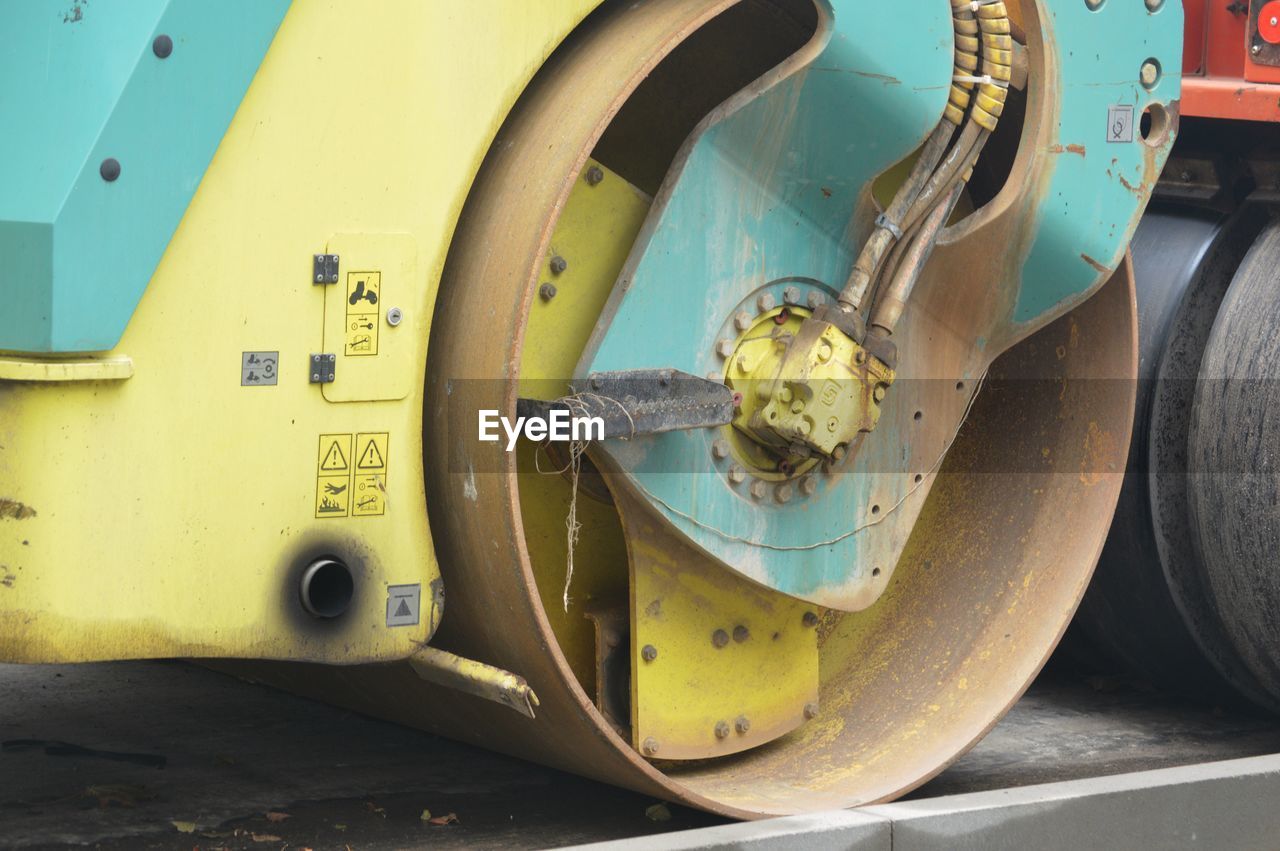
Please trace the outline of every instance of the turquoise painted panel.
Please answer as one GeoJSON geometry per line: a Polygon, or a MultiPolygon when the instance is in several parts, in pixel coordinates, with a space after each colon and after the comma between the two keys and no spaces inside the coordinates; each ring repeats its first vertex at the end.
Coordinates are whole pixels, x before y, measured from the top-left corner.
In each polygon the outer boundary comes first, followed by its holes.
{"type": "Polygon", "coordinates": [[[1050,29],[1063,43],[1066,55],[1061,67],[1059,139],[1064,152],[1056,166],[1050,191],[1044,196],[1040,225],[1025,265],[1014,316],[1016,322],[1033,323],[1062,303],[1074,301],[1102,281],[1097,265],[1115,269],[1129,245],[1141,210],[1158,175],[1158,168],[1150,174],[1139,133],[1140,116],[1152,102],[1166,103],[1180,99],[1181,61],[1175,48],[1181,46],[1183,19],[1178,3],[1166,2],[1153,14],[1144,3],[1108,0],[1095,11],[1082,2],[1049,3],[1050,29]],[[1138,81],[1142,61],[1153,57],[1163,69],[1157,84],[1149,90],[1138,81]],[[1110,118],[1112,106],[1132,107],[1133,133],[1127,133],[1110,118]]]}
{"type": "Polygon", "coordinates": [[[13,0],[0,5],[0,127],[0,249],[0,349],[33,352],[82,352],[108,350],[118,342],[278,28],[290,0],[131,0],[119,3],[89,3],[82,0],[13,0]],[[109,156],[121,162],[120,178],[108,183],[99,174],[100,163],[109,156]],[[167,59],[156,57],[151,44],[158,34],[169,35],[175,47],[167,59]]]}
{"type": "MultiPolygon", "coordinates": [[[[781,304],[784,285],[801,280],[803,292],[829,297],[842,285],[876,212],[869,200],[871,180],[915,149],[940,119],[950,81],[953,37],[947,0],[921,0],[905,28],[900,6],[835,0],[821,55],[759,96],[732,102],[692,144],[668,180],[577,372],[672,367],[698,375],[719,375],[724,363],[714,350],[717,340],[733,336],[731,317],[766,292],[781,304]]],[[[1144,3],[1109,0],[1103,8],[1126,7],[1114,22],[1090,18],[1084,0],[1051,0],[1047,23],[1058,70],[1069,84],[1050,151],[1037,152],[1045,201],[1027,219],[1026,265],[1013,281],[991,281],[1016,292],[1000,322],[1042,321],[1100,285],[1105,275],[1080,255],[1114,266],[1137,220],[1146,194],[1123,189],[1135,163],[1144,162],[1143,141],[1106,145],[1108,106],[1124,95],[1139,115],[1145,100],[1121,80],[1136,80],[1148,47],[1166,68],[1176,69],[1181,45],[1179,12],[1166,2],[1168,20],[1146,15],[1144,3]],[[1086,144],[1084,156],[1065,148],[1086,144]]],[[[874,559],[897,558],[910,524],[878,526],[876,545],[857,533],[873,524],[878,474],[816,475],[818,493],[784,503],[753,499],[727,481],[711,452],[711,429],[605,442],[604,449],[652,507],[693,544],[722,562],[776,589],[808,599],[855,600],[872,575],[874,559]]],[[[891,451],[905,440],[883,425],[873,437],[891,451]]],[[[1052,77],[1039,83],[1051,100],[1065,87],[1052,77]]],[[[1161,80],[1159,94],[1167,99],[1177,75],[1161,80]]]]}

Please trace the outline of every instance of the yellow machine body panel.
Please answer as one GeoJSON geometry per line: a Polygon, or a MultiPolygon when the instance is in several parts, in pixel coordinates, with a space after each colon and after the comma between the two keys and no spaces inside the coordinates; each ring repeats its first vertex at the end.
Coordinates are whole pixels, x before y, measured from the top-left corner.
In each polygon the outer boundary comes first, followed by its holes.
{"type": "Polygon", "coordinates": [[[436,289],[455,224],[485,151],[529,78],[597,0],[468,4],[386,0],[375,13],[355,3],[297,3],[290,9],[118,347],[102,356],[58,361],[7,355],[0,373],[0,660],[41,662],[177,656],[273,658],[349,664],[407,658],[432,636],[442,614],[443,596],[427,518],[422,472],[423,374],[436,289]],[[353,600],[343,618],[314,619],[298,604],[299,575],[318,556],[340,556],[354,574],[353,600]],[[350,304],[349,273],[375,273],[382,291],[377,303],[350,304]],[[347,331],[352,322],[373,323],[380,341],[376,352],[362,351],[347,331]],[[336,284],[313,281],[314,255],[339,254],[336,284]],[[334,354],[331,383],[313,383],[315,355],[334,354]]]}

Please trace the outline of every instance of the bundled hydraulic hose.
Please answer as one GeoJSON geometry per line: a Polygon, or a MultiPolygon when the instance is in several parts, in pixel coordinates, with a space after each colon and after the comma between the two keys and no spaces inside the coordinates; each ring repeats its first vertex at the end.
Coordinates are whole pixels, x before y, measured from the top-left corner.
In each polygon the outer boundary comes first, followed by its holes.
{"type": "Polygon", "coordinates": [[[926,141],[911,172],[881,217],[860,253],[839,299],[841,310],[860,313],[868,291],[876,284],[876,306],[870,323],[877,334],[889,337],[945,223],[961,196],[975,164],[1002,113],[1012,72],[1013,48],[1010,19],[1003,0],[952,0],[956,66],[943,119],[926,141]]]}

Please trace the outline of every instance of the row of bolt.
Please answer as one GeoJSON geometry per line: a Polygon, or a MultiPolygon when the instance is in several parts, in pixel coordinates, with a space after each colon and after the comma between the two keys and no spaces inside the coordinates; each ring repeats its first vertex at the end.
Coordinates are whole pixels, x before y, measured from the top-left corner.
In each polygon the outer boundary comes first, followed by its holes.
{"type": "MultiPolygon", "coordinates": [[[[751,723],[749,717],[743,713],[735,719],[731,728],[728,721],[720,720],[714,726],[713,731],[716,738],[722,740],[728,738],[731,732],[736,731],[740,736],[749,733],[751,723]]],[[[646,756],[656,756],[660,750],[660,743],[655,737],[648,737],[642,742],[641,749],[646,756]]],[[[729,643],[731,636],[723,629],[716,629],[712,634],[711,640],[714,647],[721,649],[729,643]]],[[[744,642],[750,638],[749,629],[743,625],[739,625],[734,628],[732,638],[739,643],[744,642]]],[[[818,614],[807,610],[802,617],[802,624],[807,628],[815,628],[819,622],[818,614]]],[[[641,656],[644,661],[651,662],[657,658],[658,651],[652,644],[646,644],[641,651],[641,656]]],[[[804,719],[810,720],[817,716],[818,708],[815,702],[807,702],[803,708],[804,719]]]]}
{"type": "MultiPolygon", "coordinates": [[[[585,181],[592,187],[599,185],[604,179],[603,170],[596,166],[590,166],[584,176],[585,181]]],[[[549,264],[552,276],[560,276],[567,268],[567,261],[562,257],[557,255],[552,257],[549,264]]],[[[539,295],[545,301],[549,301],[557,295],[557,288],[553,282],[543,282],[539,288],[539,295]]]]}

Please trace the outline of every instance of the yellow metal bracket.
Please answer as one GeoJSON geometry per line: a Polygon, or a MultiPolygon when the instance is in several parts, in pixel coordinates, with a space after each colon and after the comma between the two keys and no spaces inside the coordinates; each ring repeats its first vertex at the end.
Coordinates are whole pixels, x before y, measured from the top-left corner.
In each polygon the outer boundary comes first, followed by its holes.
{"type": "Polygon", "coordinates": [[[126,356],[115,356],[99,359],[52,359],[44,360],[0,357],[0,381],[31,382],[77,382],[126,380],[133,376],[134,370],[132,359],[126,356]]]}

